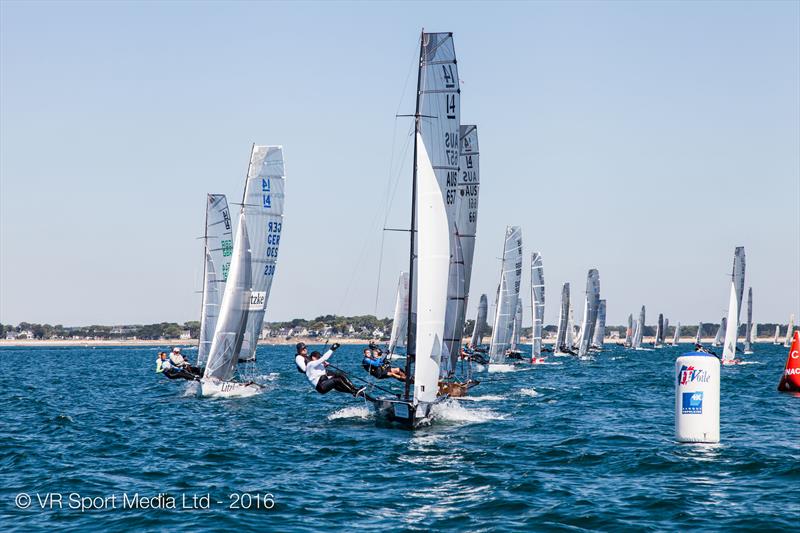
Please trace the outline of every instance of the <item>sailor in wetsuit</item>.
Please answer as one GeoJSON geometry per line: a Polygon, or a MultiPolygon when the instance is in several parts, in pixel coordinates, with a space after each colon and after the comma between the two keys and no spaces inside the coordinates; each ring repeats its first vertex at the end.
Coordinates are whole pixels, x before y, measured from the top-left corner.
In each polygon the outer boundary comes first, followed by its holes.
{"type": "Polygon", "coordinates": [[[362,366],[369,374],[378,379],[384,379],[392,377],[400,381],[406,381],[406,374],[398,367],[391,367],[386,357],[382,356],[380,349],[378,349],[376,345],[374,349],[365,348],[363,352],[362,366]]]}
{"type": "Polygon", "coordinates": [[[323,356],[317,351],[312,352],[309,359],[306,363],[306,369],[305,373],[308,379],[320,394],[325,394],[333,390],[351,394],[355,397],[364,392],[365,388],[357,389],[355,385],[341,372],[330,372],[325,369],[326,362],[340,345],[335,342],[323,356]]]}

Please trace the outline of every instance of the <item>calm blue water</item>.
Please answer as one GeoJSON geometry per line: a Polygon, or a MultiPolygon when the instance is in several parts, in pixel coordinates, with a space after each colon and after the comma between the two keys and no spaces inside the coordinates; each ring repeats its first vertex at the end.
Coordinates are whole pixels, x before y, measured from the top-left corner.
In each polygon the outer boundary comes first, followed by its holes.
{"type": "MultiPolygon", "coordinates": [[[[678,445],[673,440],[673,363],[683,349],[632,352],[610,347],[592,363],[551,357],[555,364],[506,373],[480,374],[484,382],[473,391],[473,399],[441,408],[436,426],[415,432],[376,428],[366,406],[336,392],[320,397],[293,367],[291,347],[259,347],[260,372],[269,385],[264,395],[238,400],[202,400],[186,394],[186,382],[171,382],[154,373],[155,348],[0,348],[0,530],[68,529],[102,531],[268,529],[309,532],[327,528],[379,531],[600,530],[797,529],[800,504],[800,397],[775,392],[787,349],[761,343],[749,360],[757,363],[722,369],[722,443],[717,446],[678,445]],[[121,498],[138,493],[150,497],[164,492],[175,497],[211,494],[210,510],[124,510],[121,498]],[[275,506],[270,510],[229,509],[231,493],[273,494],[275,506]],[[83,512],[68,508],[70,492],[86,497],[116,497],[115,507],[83,512]],[[50,492],[64,494],[63,510],[41,510],[37,500],[50,492]],[[13,502],[20,491],[32,496],[29,510],[18,510],[13,502]]],[[[344,346],[333,360],[363,377],[358,362],[359,347],[344,346]]]]}

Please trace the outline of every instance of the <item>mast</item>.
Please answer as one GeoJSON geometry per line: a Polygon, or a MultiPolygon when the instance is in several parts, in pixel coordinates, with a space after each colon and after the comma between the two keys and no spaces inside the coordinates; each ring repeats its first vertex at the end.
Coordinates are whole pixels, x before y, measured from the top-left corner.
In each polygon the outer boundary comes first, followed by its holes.
{"type": "MultiPolygon", "coordinates": [[[[414,119],[415,127],[413,158],[412,190],[410,236],[409,269],[409,302],[407,330],[407,355],[405,365],[405,375],[410,377],[411,361],[416,351],[416,342],[412,342],[414,332],[412,330],[415,326],[412,320],[413,306],[413,294],[415,267],[416,206],[418,163],[417,159],[418,147],[418,140],[420,132],[420,115],[421,81],[424,46],[424,27],[420,35],[420,42],[417,87],[417,94],[414,119]]],[[[404,386],[404,400],[408,401],[410,393],[410,379],[406,379],[404,386]]]]}

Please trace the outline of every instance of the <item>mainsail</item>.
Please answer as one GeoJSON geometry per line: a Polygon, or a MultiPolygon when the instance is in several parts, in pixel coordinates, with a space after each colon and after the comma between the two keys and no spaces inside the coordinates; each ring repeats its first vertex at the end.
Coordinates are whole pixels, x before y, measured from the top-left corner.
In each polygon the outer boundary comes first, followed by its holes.
{"type": "Polygon", "coordinates": [[[727,325],[727,319],[724,317],[722,317],[713,342],[712,341],[712,346],[720,346],[723,338],[723,333],[725,332],[727,325]]]}
{"type": "Polygon", "coordinates": [[[395,308],[392,328],[388,350],[390,354],[395,352],[396,348],[401,347],[405,347],[406,343],[407,325],[409,302],[409,279],[408,272],[403,272],[400,276],[398,283],[395,308]]]}
{"type": "Polygon", "coordinates": [[[518,298],[517,303],[517,307],[514,319],[510,349],[513,351],[517,351],[520,343],[522,324],[523,313],[522,298],[518,298]]]}
{"type": "Polygon", "coordinates": [[[566,346],[568,325],[568,318],[570,306],[570,285],[568,282],[563,284],[561,295],[561,303],[558,322],[556,340],[553,351],[556,353],[563,353],[572,347],[566,346]]]}
{"type": "Polygon", "coordinates": [[[248,229],[252,255],[252,290],[246,331],[239,356],[240,360],[247,361],[255,359],[258,339],[262,331],[265,312],[276,267],[283,222],[285,178],[282,146],[268,146],[254,145],[251,154],[243,202],[243,210],[248,220],[248,229]]]}
{"type": "Polygon", "coordinates": [[[675,328],[674,334],[672,342],[672,346],[676,346],[679,344],[680,340],[680,336],[681,326],[680,322],[678,322],[675,328]]]}
{"type": "Polygon", "coordinates": [[[795,315],[791,313],[789,323],[787,327],[787,331],[786,336],[784,342],[784,347],[789,347],[792,340],[793,333],[795,324],[795,315]]]}
{"type": "Polygon", "coordinates": [[[654,341],[654,347],[658,348],[662,347],[663,342],[664,328],[664,319],[663,314],[660,313],[658,316],[657,325],[654,341]]]}
{"type": "Polygon", "coordinates": [[[477,315],[473,329],[471,344],[473,348],[477,348],[482,342],[487,324],[486,322],[488,314],[488,302],[486,294],[481,294],[477,315]]]}
{"type": "Polygon", "coordinates": [[[776,345],[777,345],[781,342],[779,340],[780,330],[780,326],[776,324],[775,329],[774,339],[773,343],[776,345]]]}
{"type": "Polygon", "coordinates": [[[501,271],[501,281],[489,354],[491,363],[504,363],[505,355],[510,346],[520,289],[522,268],[522,243],[521,228],[517,226],[509,226],[506,230],[501,271]]]}
{"type": "Polygon", "coordinates": [[[645,319],[646,309],[644,304],[641,309],[639,318],[637,324],[636,330],[634,335],[633,348],[637,349],[641,348],[641,345],[643,337],[643,332],[645,325],[645,319]]]}
{"type": "Polygon", "coordinates": [[[591,344],[598,313],[600,298],[599,272],[595,269],[590,269],[587,275],[586,302],[585,313],[581,330],[582,334],[580,342],[578,355],[582,357],[587,355],[591,344]]]}
{"type": "Polygon", "coordinates": [[[625,336],[624,343],[624,347],[631,347],[632,343],[632,337],[634,329],[633,328],[633,318],[632,314],[629,314],[625,336]]]}
{"type": "Polygon", "coordinates": [[[228,274],[233,247],[232,228],[230,213],[225,195],[219,194],[207,194],[206,217],[204,239],[204,276],[197,363],[198,368],[205,366],[210,348],[212,343],[218,317],[220,304],[225,287],[225,281],[228,274]]]}
{"type": "Polygon", "coordinates": [[[446,204],[455,206],[450,221],[451,236],[450,265],[448,284],[448,298],[445,319],[445,338],[446,349],[449,354],[442,363],[442,374],[446,375],[454,371],[459,357],[464,330],[473,262],[477,224],[479,185],[479,156],[477,127],[473,125],[460,125],[460,135],[459,168],[455,195],[453,198],[449,187],[447,191],[446,204]]]}
{"type": "Polygon", "coordinates": [[[747,307],[747,316],[745,335],[743,350],[746,353],[752,353],[753,332],[752,311],[752,287],[748,288],[747,307]]]}
{"type": "Polygon", "coordinates": [[[213,339],[204,373],[204,379],[215,379],[229,382],[235,371],[246,328],[250,305],[251,287],[251,254],[246,221],[244,211],[241,211],[232,256],[231,264],[213,339]]]}
{"type": "Polygon", "coordinates": [[[734,360],[738,338],[744,288],[745,268],[745,252],[744,247],[738,247],[735,249],[731,280],[731,287],[729,303],[727,327],[726,328],[722,362],[729,362],[734,360]]]}
{"type": "Polygon", "coordinates": [[[695,340],[695,344],[701,344],[702,332],[702,322],[698,324],[695,340]]]}
{"type": "Polygon", "coordinates": [[[545,303],[545,293],[542,256],[539,252],[533,252],[531,256],[531,290],[532,312],[533,319],[532,328],[532,338],[531,342],[532,352],[532,357],[536,358],[541,355],[542,343],[543,322],[545,303]]]}
{"type": "Polygon", "coordinates": [[[574,315],[574,307],[571,301],[570,303],[567,325],[565,342],[568,349],[571,350],[575,347],[575,340],[576,332],[575,334],[574,315]]]}
{"type": "Polygon", "coordinates": [[[441,357],[447,353],[444,340],[450,266],[451,236],[450,228],[455,217],[455,198],[458,192],[460,107],[459,81],[452,33],[422,33],[418,79],[417,108],[415,120],[415,214],[412,218],[412,235],[416,234],[416,260],[412,257],[411,284],[415,292],[416,318],[414,386],[413,404],[434,402],[437,396],[441,357]]]}
{"type": "Polygon", "coordinates": [[[599,300],[599,304],[597,316],[597,320],[592,341],[592,347],[594,347],[602,350],[604,346],[605,331],[606,323],[606,300],[604,299],[599,300]]]}

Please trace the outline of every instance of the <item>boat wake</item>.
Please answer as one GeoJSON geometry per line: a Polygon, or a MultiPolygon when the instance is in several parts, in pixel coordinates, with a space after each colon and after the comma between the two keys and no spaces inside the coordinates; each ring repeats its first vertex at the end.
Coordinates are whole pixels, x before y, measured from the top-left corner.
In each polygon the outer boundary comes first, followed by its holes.
{"type": "Polygon", "coordinates": [[[275,381],[280,375],[280,373],[274,372],[273,373],[265,374],[254,376],[253,381],[259,383],[263,383],[275,381]]]}
{"type": "Polygon", "coordinates": [[[184,397],[192,396],[196,396],[199,391],[199,382],[195,381],[188,382],[183,394],[184,397]]]}
{"type": "Polygon", "coordinates": [[[504,420],[506,417],[488,408],[475,408],[469,409],[453,400],[449,400],[433,406],[433,413],[434,417],[437,421],[450,422],[454,422],[470,424],[475,423],[482,423],[495,420],[504,420]]]}
{"type": "Polygon", "coordinates": [[[534,388],[523,388],[520,390],[520,394],[531,397],[535,397],[540,395],[539,391],[538,393],[534,388]]]}
{"type": "Polygon", "coordinates": [[[516,371],[515,365],[511,364],[489,364],[488,367],[488,373],[503,373],[512,372],[516,371]]]}
{"type": "Polygon", "coordinates": [[[365,405],[360,405],[358,406],[349,406],[338,410],[328,415],[328,420],[347,419],[360,419],[364,420],[372,418],[372,411],[365,405]]]}
{"type": "Polygon", "coordinates": [[[481,396],[467,396],[452,398],[453,400],[478,402],[485,401],[500,401],[505,399],[505,396],[495,395],[485,395],[481,396]]]}

